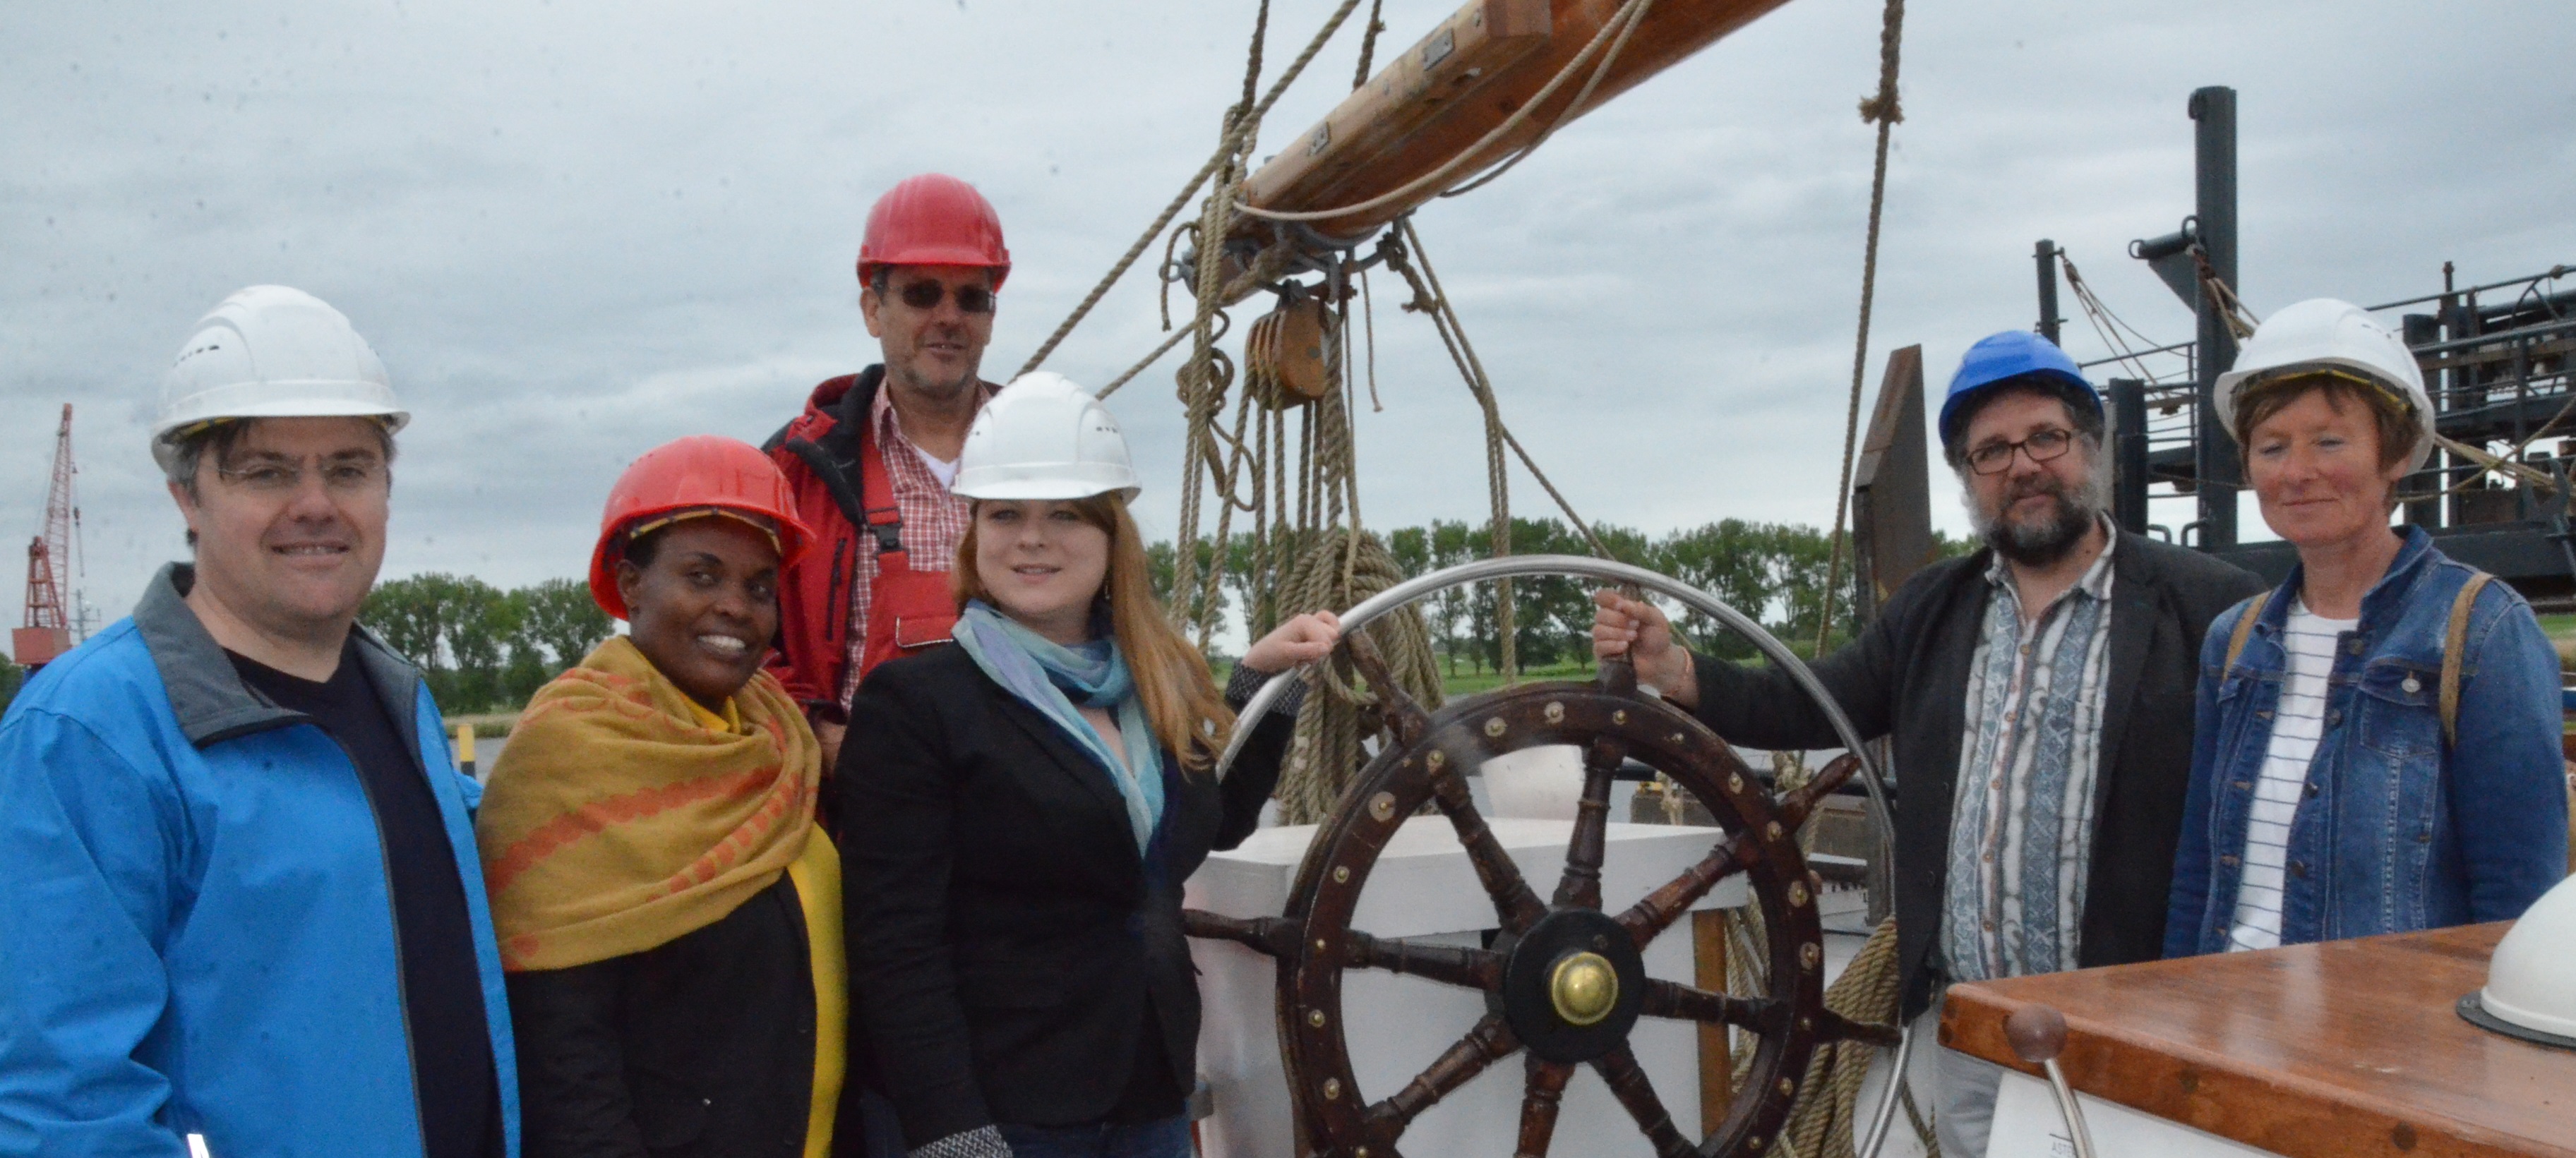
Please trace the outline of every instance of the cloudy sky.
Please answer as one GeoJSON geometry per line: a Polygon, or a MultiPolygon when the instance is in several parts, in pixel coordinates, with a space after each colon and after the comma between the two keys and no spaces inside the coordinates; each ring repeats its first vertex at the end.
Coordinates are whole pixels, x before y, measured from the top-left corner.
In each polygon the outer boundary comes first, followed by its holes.
{"type": "MultiPolygon", "coordinates": [[[[1255,0],[1080,5],[1030,0],[724,5],[643,2],[248,3],[12,3],[0,14],[0,542],[37,530],[58,406],[75,403],[90,603],[120,616],[154,565],[178,553],[180,525],[144,450],[161,373],[197,315],[237,286],[284,282],[331,300],[372,340],[417,419],[406,433],[386,575],[460,570],[506,586],[579,573],[609,480],[640,450],[689,432],[765,437],[819,379],[872,362],[850,266],[867,205],[901,176],[935,168],[975,181],[1001,209],[1016,263],[986,370],[1007,375],[1203,159],[1237,86],[1255,0]]],[[[2576,6],[2545,2],[1961,2],[1912,6],[1870,365],[1895,346],[1920,342],[1937,384],[1976,336],[2033,322],[2031,242],[2058,239],[2122,316],[2157,336],[2185,337],[2189,316],[2122,248],[2191,211],[2191,89],[2225,83],[2240,91],[2244,297],[2258,313],[2317,294],[2377,302],[2437,289],[2443,260],[2475,283],[2576,262],[2576,6]]],[[[1853,106],[1876,82],[1877,2],[1796,0],[1576,124],[1496,185],[1424,210],[1419,223],[1519,434],[1588,517],[1658,531],[1724,517],[1829,522],[1853,338],[1872,139],[1853,106]]],[[[1378,341],[1382,412],[1363,415],[1358,437],[1366,511],[1379,527],[1479,515],[1484,501],[1476,413],[1423,320],[1385,309],[1378,341]]],[[[1180,429],[1167,366],[1115,398],[1151,484],[1139,507],[1150,535],[1171,533],[1180,429]]],[[[1152,283],[1133,276],[1049,364],[1079,380],[1105,381],[1158,338],[1152,283]]],[[[1357,50],[1356,19],[1270,118],[1264,147],[1293,138],[1344,93],[1357,50]]],[[[1273,70],[1332,10],[1330,0],[1274,0],[1273,70]]],[[[1385,51],[1410,43],[1451,8],[1444,0],[1387,0],[1385,51]]],[[[14,626],[22,573],[12,561],[0,585],[14,626]]],[[[1545,496],[1516,474],[1515,507],[1537,513],[1545,496]]],[[[2079,324],[2069,342],[2080,358],[2105,352],[2079,324]]],[[[1937,519],[1962,525],[1943,482],[1937,519]]]]}

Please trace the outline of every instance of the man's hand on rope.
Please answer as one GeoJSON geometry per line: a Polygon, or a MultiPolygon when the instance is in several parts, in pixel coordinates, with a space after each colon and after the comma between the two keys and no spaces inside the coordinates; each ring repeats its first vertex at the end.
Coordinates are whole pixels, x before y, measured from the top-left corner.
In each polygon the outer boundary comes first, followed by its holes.
{"type": "Polygon", "coordinates": [[[1626,596],[1613,588],[1596,591],[1592,597],[1597,609],[1592,634],[1595,657],[1606,660],[1628,655],[1635,666],[1638,682],[1657,688],[1666,700],[1687,710],[1695,708],[1698,700],[1693,660],[1687,650],[1675,644],[1668,617],[1651,603],[1626,596]]]}
{"type": "Polygon", "coordinates": [[[1299,615],[1289,620],[1251,646],[1242,660],[1243,666],[1259,672],[1276,673],[1323,658],[1333,649],[1340,635],[1339,617],[1327,610],[1299,615]]]}

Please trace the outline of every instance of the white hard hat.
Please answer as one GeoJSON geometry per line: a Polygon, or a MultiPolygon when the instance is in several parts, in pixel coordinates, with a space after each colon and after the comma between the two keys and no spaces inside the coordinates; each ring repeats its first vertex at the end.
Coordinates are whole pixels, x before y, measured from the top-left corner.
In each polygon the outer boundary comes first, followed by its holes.
{"type": "Polygon", "coordinates": [[[2491,957],[2487,986],[2460,1001],[2460,1013],[2474,1022],[2507,1033],[2576,1048],[2576,876],[2561,881],[2531,905],[2504,936],[2491,957]]]}
{"type": "Polygon", "coordinates": [[[2363,376],[2406,403],[2420,432],[2407,470],[2421,468],[2433,448],[2435,414],[2415,357],[2399,337],[2370,318],[2360,307],[2337,299],[2318,298],[2295,303],[2272,314],[2243,345],[2232,368],[2217,378],[2214,398],[2222,428],[2235,434],[2235,404],[2246,383],[2332,368],[2363,376]]]}
{"type": "Polygon", "coordinates": [[[954,493],[972,499],[1011,500],[1071,500],[1113,492],[1131,500],[1141,489],[1122,431],[1102,402],[1060,374],[1039,371],[1022,375],[1001,390],[973,421],[961,451],[954,493]]]}
{"type": "Polygon", "coordinates": [[[152,440],[156,460],[171,456],[170,435],[211,420],[234,418],[359,416],[380,418],[397,431],[410,417],[399,406],[382,362],[340,311],[301,290],[265,284],[236,291],[200,319],[166,375],[152,440]]]}

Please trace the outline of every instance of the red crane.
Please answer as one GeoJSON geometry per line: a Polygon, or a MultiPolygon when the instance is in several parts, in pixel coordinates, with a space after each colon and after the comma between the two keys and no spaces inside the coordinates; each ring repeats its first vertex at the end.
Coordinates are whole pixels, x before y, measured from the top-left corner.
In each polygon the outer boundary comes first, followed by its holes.
{"type": "Polygon", "coordinates": [[[33,669],[71,649],[75,624],[66,598],[80,519],[74,497],[75,466],[71,442],[72,405],[64,404],[42,532],[30,543],[24,626],[13,631],[12,648],[16,662],[33,669]]]}

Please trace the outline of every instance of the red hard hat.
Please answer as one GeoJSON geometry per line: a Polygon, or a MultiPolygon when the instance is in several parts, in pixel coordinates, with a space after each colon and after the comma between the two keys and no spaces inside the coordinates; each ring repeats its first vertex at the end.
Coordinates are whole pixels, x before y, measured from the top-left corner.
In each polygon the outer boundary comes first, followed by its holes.
{"type": "Polygon", "coordinates": [[[746,442],[715,435],[695,435],[676,440],[644,453],[619,477],[607,500],[590,570],[590,586],[596,602],[614,618],[628,619],[628,611],[615,586],[615,565],[629,527],[653,516],[694,509],[713,509],[759,516],[775,526],[782,568],[796,561],[812,534],[796,515],[791,487],[772,459],[746,442]]]}
{"type": "Polygon", "coordinates": [[[881,197],[870,211],[857,263],[857,274],[863,285],[869,282],[876,268],[883,265],[939,265],[992,267],[994,287],[997,291],[1011,268],[998,215],[990,203],[967,182],[941,174],[929,173],[907,178],[881,197]]]}

